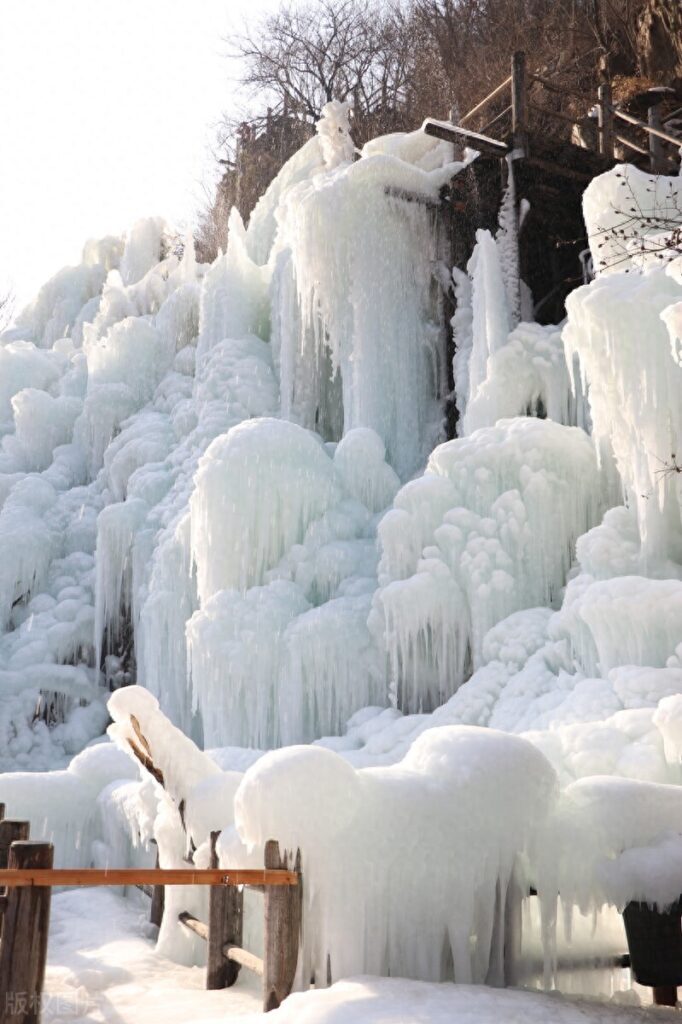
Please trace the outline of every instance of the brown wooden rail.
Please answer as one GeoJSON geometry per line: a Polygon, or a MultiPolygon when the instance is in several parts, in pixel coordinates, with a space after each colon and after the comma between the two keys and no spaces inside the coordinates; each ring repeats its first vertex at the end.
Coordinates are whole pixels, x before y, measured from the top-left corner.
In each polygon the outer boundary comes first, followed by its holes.
{"type": "MultiPolygon", "coordinates": [[[[576,117],[541,105],[530,100],[530,88],[535,82],[556,95],[583,99],[583,95],[545,76],[527,70],[524,51],[516,51],[511,60],[511,74],[454,124],[429,118],[424,123],[425,133],[450,141],[468,144],[490,155],[512,153],[514,158],[528,157],[529,111],[578,127],[588,123],[588,116],[576,117]],[[484,111],[492,101],[497,100],[508,91],[512,102],[492,118],[477,134],[467,126],[484,111]],[[511,148],[505,141],[488,137],[486,133],[507,115],[511,114],[511,148]]],[[[603,57],[600,63],[601,84],[598,89],[596,147],[601,154],[613,160],[615,143],[642,156],[648,156],[650,169],[654,173],[672,172],[672,159],[664,150],[664,146],[682,147],[682,139],[664,128],[660,113],[660,91],[652,93],[647,122],[613,105],[612,91],[607,62],[603,57]],[[626,123],[644,134],[641,143],[616,132],[613,123],[618,120],[626,123]]],[[[579,57],[574,64],[595,51],[591,50],[579,57]]]]}
{"type": "Polygon", "coordinates": [[[168,885],[180,886],[197,885],[222,886],[298,886],[298,876],[295,871],[254,869],[200,869],[196,868],[182,869],[67,869],[10,869],[0,870],[0,884],[9,888],[69,886],[168,885]]]}
{"type": "Polygon", "coordinates": [[[45,971],[52,886],[144,886],[152,896],[152,921],[161,925],[165,886],[207,885],[210,891],[208,925],[186,912],[179,915],[179,921],[207,942],[207,989],[225,988],[235,983],[242,965],[263,977],[263,1009],[276,1008],[292,989],[296,971],[301,927],[300,857],[281,856],[276,841],[266,843],[264,869],[227,869],[218,867],[216,851],[217,832],[211,835],[211,868],[131,869],[52,868],[53,844],[28,841],[29,825],[25,822],[3,820],[4,807],[0,804],[0,889],[0,960],[0,1024],[39,1024],[45,971]],[[243,888],[264,894],[265,934],[264,954],[261,958],[242,948],[243,888]]]}

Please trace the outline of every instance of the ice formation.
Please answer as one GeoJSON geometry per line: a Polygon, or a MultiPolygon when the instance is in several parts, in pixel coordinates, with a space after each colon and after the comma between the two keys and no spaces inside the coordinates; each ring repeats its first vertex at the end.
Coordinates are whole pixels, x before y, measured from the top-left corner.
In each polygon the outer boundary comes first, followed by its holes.
{"type": "MultiPolygon", "coordinates": [[[[208,268],[155,217],[138,223],[125,238],[88,242],[80,265],[57,273],[0,341],[0,798],[56,841],[61,861],[149,863],[154,838],[163,864],[206,861],[208,832],[220,829],[222,863],[260,863],[265,839],[301,848],[307,880],[301,981],[314,970],[319,983],[356,972],[400,973],[417,978],[503,981],[502,934],[519,939],[518,907],[531,883],[540,895],[549,979],[558,891],[566,911],[601,912],[637,898],[664,905],[682,889],[678,814],[682,733],[682,525],[679,463],[682,329],[682,262],[640,223],[625,242],[612,238],[614,210],[623,191],[664,206],[680,185],[621,169],[594,180],[584,202],[598,276],[569,296],[567,323],[546,328],[529,321],[528,294],[513,289],[509,225],[479,233],[468,267],[454,272],[454,395],[449,397],[443,287],[449,287],[436,211],[440,189],[476,156],[453,162],[451,146],[418,132],[376,138],[356,153],[344,104],[330,103],[314,138],[282,169],[245,224],[232,213],[227,250],[208,268]],[[102,738],[111,714],[111,738],[128,754],[143,732],[165,784],[102,738]],[[444,438],[444,399],[455,397],[458,437],[444,438]]],[[[159,948],[186,963],[200,962],[202,951],[169,914],[159,948]]],[[[198,913],[205,896],[186,894],[198,913]]]]}

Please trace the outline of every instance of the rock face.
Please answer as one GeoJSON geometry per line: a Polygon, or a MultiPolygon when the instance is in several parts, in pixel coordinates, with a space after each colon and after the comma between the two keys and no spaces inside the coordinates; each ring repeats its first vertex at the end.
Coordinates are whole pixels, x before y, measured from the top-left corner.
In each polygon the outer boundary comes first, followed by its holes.
{"type": "Polygon", "coordinates": [[[642,74],[670,85],[674,79],[682,79],[682,8],[678,0],[646,0],[639,18],[637,44],[642,74]]]}

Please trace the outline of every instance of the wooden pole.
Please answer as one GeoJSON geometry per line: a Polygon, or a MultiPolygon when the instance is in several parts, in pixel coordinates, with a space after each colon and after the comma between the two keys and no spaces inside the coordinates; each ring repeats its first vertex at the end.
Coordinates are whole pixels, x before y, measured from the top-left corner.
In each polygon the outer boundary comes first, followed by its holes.
{"type": "Polygon", "coordinates": [[[519,158],[527,156],[528,150],[527,123],[527,79],[525,51],[517,51],[513,54],[511,63],[512,95],[512,126],[514,157],[519,158]]]}
{"type": "Polygon", "coordinates": [[[0,821],[4,819],[5,815],[5,804],[2,802],[0,802],[0,821]]]}
{"type": "Polygon", "coordinates": [[[598,93],[598,120],[599,142],[599,153],[607,157],[613,158],[613,120],[611,108],[612,103],[611,86],[609,82],[604,82],[599,86],[598,93]]]}
{"type": "MultiPolygon", "coordinates": [[[[291,991],[296,973],[301,925],[302,902],[300,881],[296,888],[267,889],[265,893],[264,982],[264,1012],[276,1009],[291,991]]],[[[265,846],[265,869],[281,869],[293,859],[289,854],[281,856],[278,843],[270,839],[265,846]]],[[[296,872],[300,872],[300,852],[298,850],[293,868],[296,872]]]]}
{"type": "MultiPolygon", "coordinates": [[[[234,985],[239,975],[240,964],[225,957],[224,946],[242,947],[243,919],[243,889],[232,887],[217,887],[210,890],[209,901],[207,978],[206,989],[222,989],[234,985]]],[[[211,832],[211,868],[218,868],[216,845],[220,832],[211,832]]]]}
{"type": "MultiPolygon", "coordinates": [[[[47,948],[51,893],[48,887],[12,888],[8,894],[3,926],[3,938],[0,947],[0,1024],[39,1024],[47,948]]],[[[49,869],[53,862],[53,848],[52,843],[21,841],[13,844],[10,850],[9,865],[11,869],[49,869]]]]}
{"type": "Polygon", "coordinates": [[[648,108],[648,125],[653,131],[648,133],[650,169],[653,174],[660,174],[664,172],[666,162],[661,139],[656,133],[661,131],[662,127],[661,118],[660,107],[659,103],[655,103],[648,108]]]}

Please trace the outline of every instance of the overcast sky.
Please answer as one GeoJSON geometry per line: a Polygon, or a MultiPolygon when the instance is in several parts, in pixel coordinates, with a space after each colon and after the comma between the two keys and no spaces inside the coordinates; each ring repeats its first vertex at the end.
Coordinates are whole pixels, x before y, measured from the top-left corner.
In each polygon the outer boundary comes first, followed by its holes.
{"type": "Polygon", "coordinates": [[[85,238],[122,231],[139,216],[159,214],[174,223],[192,220],[203,182],[210,179],[213,165],[208,152],[220,113],[230,105],[235,67],[225,56],[228,36],[242,25],[244,14],[255,15],[275,0],[0,0],[0,287],[10,279],[21,301],[27,300],[50,274],[66,264],[78,262],[85,238]]]}

